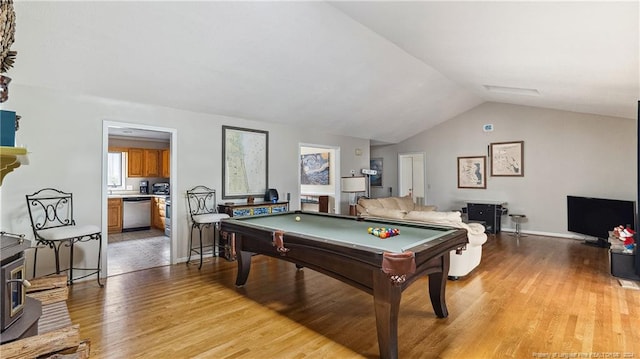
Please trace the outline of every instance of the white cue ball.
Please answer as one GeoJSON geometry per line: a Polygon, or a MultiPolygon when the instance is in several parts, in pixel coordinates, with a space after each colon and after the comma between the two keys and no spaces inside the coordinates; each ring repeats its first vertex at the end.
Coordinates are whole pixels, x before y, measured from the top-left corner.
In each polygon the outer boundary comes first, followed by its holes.
{"type": "Polygon", "coordinates": [[[297,217],[296,215],[295,220],[299,222],[301,219],[298,215],[297,217]]]}

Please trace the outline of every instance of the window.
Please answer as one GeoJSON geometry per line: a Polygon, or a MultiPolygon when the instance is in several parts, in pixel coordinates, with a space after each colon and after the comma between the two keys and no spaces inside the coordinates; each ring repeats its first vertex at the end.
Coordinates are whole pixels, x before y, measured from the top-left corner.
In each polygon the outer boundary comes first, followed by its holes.
{"type": "Polygon", "coordinates": [[[108,152],[108,171],[107,184],[109,188],[116,189],[124,189],[124,185],[125,181],[124,177],[125,175],[125,152],[108,152]]]}

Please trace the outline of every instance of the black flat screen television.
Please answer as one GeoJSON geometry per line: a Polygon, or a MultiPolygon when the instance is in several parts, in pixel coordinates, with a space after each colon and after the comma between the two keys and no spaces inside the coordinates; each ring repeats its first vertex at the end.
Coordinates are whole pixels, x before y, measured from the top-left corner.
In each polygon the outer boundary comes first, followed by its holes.
{"type": "Polygon", "coordinates": [[[574,196],[567,196],[568,231],[598,238],[600,241],[605,240],[609,237],[608,232],[618,225],[629,225],[636,230],[635,220],[636,216],[635,205],[634,201],[608,199],[574,196]]]}

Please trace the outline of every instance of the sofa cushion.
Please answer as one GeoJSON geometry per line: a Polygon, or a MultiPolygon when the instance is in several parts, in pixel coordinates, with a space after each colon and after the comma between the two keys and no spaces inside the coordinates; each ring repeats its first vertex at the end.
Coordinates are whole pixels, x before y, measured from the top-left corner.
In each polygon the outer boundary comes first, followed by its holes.
{"type": "Polygon", "coordinates": [[[414,210],[415,210],[415,205],[412,198],[408,196],[403,196],[405,197],[393,197],[399,208],[399,209],[403,210],[407,212],[414,210]]]}
{"type": "Polygon", "coordinates": [[[380,208],[392,210],[398,210],[407,213],[411,211],[435,211],[437,206],[426,205],[428,206],[422,206],[414,204],[412,198],[408,196],[403,197],[388,197],[372,199],[365,198],[363,197],[358,200],[357,205],[357,210],[360,215],[365,216],[371,215],[371,208],[380,208]]]}
{"type": "Polygon", "coordinates": [[[433,205],[418,205],[416,204],[413,209],[413,211],[435,211],[437,210],[437,206],[433,205]]]}
{"type": "Polygon", "coordinates": [[[365,209],[365,210],[374,207],[381,207],[383,206],[379,203],[378,199],[368,199],[363,197],[358,200],[358,205],[359,205],[365,209]]]}
{"type": "Polygon", "coordinates": [[[370,216],[385,218],[396,219],[402,219],[406,216],[407,212],[402,210],[396,209],[390,209],[378,207],[371,207],[366,210],[370,216]]]}
{"type": "Polygon", "coordinates": [[[380,207],[387,209],[401,210],[402,209],[399,204],[399,203],[396,199],[396,197],[387,197],[383,198],[379,198],[378,200],[379,206],[380,207]]]}

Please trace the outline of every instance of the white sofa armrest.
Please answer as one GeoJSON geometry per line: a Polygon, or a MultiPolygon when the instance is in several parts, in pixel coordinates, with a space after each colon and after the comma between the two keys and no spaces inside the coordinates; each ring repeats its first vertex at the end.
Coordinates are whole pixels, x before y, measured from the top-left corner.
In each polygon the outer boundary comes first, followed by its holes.
{"type": "Polygon", "coordinates": [[[478,246],[484,244],[487,240],[487,236],[485,232],[485,228],[482,224],[476,223],[470,223],[466,224],[468,235],[469,245],[478,246]]]}

